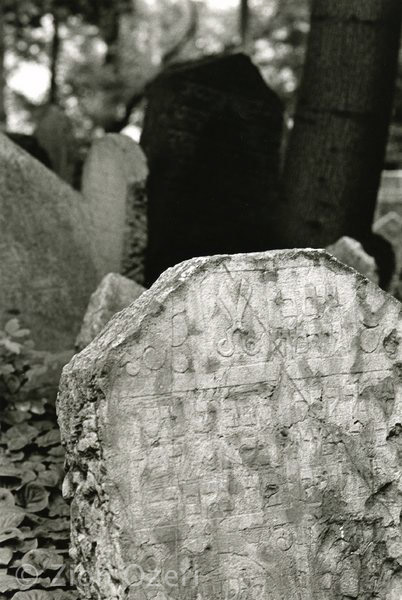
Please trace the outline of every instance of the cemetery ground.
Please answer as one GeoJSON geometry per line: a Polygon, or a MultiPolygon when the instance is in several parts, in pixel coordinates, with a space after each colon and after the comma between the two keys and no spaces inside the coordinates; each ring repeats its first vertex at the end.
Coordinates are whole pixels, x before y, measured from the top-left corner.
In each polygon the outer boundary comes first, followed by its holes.
{"type": "Polygon", "coordinates": [[[66,112],[51,103],[46,107],[32,135],[0,134],[0,600],[402,600],[402,170],[383,170],[402,11],[400,3],[367,4],[350,19],[351,3],[314,0],[309,47],[294,124],[284,153],[286,107],[247,54],[234,52],[174,64],[156,74],[146,89],[146,106],[140,143],[121,133],[104,133],[81,153],[66,112]],[[357,86],[354,62],[338,61],[334,41],[368,62],[357,86]],[[330,81],[327,76],[328,56],[333,62],[330,81]]]}

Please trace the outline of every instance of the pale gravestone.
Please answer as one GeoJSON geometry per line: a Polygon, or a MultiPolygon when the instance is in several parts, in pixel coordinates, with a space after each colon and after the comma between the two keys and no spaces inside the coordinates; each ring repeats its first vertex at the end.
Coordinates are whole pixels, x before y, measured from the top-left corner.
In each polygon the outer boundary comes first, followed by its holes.
{"type": "Polygon", "coordinates": [[[245,255],[196,258],[169,270],[131,306],[118,314],[101,335],[64,369],[58,404],[59,421],[67,455],[66,496],[72,500],[72,555],[77,561],[76,575],[83,598],[188,599],[254,598],[260,600],[330,600],[352,598],[401,598],[402,592],[401,559],[402,389],[401,304],[367,280],[322,251],[292,250],[245,255]]]}
{"type": "Polygon", "coordinates": [[[91,296],[81,329],[76,341],[76,347],[79,352],[88,345],[102,330],[114,314],[125,308],[139,297],[145,289],[142,286],[131,280],[119,274],[111,273],[104,277],[96,290],[91,296]]]}
{"type": "Polygon", "coordinates": [[[387,170],[383,171],[377,200],[376,213],[374,221],[390,212],[395,212],[402,217],[402,170],[387,170]]]}
{"type": "Polygon", "coordinates": [[[108,134],[102,138],[95,140],[88,155],[83,169],[82,192],[90,204],[97,236],[96,243],[99,263],[104,272],[120,272],[141,284],[144,279],[144,257],[147,237],[145,187],[148,171],[145,157],[140,147],[127,136],[119,134],[108,134]]]}
{"type": "Polygon", "coordinates": [[[356,240],[347,236],[344,236],[335,243],[327,247],[327,251],[340,261],[353,268],[374,283],[378,284],[378,278],[377,267],[374,258],[368,255],[361,244],[356,240]]]}
{"type": "Polygon", "coordinates": [[[150,285],[167,268],[192,257],[223,253],[232,253],[265,250],[276,247],[275,237],[278,231],[278,224],[274,221],[273,210],[278,198],[280,150],[283,124],[283,106],[277,95],[267,86],[258,70],[246,56],[237,54],[209,58],[173,66],[154,80],[148,91],[148,100],[141,142],[149,162],[150,173],[147,187],[149,240],[146,258],[146,285],[150,285]]]}
{"type": "Polygon", "coordinates": [[[390,243],[393,249],[395,257],[395,271],[389,287],[389,292],[400,300],[402,300],[402,216],[401,216],[395,212],[390,212],[376,221],[373,227],[373,231],[377,234],[381,236],[390,243]]]}
{"type": "Polygon", "coordinates": [[[74,183],[76,166],[78,162],[78,147],[74,136],[72,123],[64,111],[58,107],[53,105],[48,105],[44,111],[39,122],[34,135],[40,145],[46,152],[50,159],[52,170],[72,186],[74,183]]]}
{"type": "Polygon", "coordinates": [[[11,316],[18,316],[22,324],[30,329],[39,349],[55,352],[66,350],[73,347],[90,296],[99,281],[94,262],[91,244],[92,231],[83,198],[44,166],[18,147],[5,136],[0,134],[0,328],[11,316]]]}

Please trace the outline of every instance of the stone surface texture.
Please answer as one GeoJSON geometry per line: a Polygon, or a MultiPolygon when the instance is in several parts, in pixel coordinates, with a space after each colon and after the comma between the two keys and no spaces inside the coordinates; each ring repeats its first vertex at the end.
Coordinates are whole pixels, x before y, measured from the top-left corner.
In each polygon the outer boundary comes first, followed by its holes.
{"type": "Polygon", "coordinates": [[[150,171],[147,187],[149,238],[146,259],[146,286],[151,285],[165,269],[192,257],[226,253],[259,251],[277,247],[274,240],[279,225],[274,220],[273,209],[278,199],[280,151],[283,123],[283,106],[278,96],[267,86],[255,65],[245,55],[238,54],[208,58],[171,67],[154,80],[148,91],[148,100],[141,142],[148,159],[150,171]]]}
{"type": "Polygon", "coordinates": [[[74,136],[72,123],[63,110],[54,105],[48,105],[43,112],[35,132],[35,137],[38,141],[40,145],[46,152],[50,159],[52,169],[60,177],[71,185],[73,185],[75,180],[75,171],[78,158],[78,147],[74,136]]]}
{"type": "Polygon", "coordinates": [[[22,323],[31,330],[38,348],[51,351],[63,351],[73,347],[90,297],[98,282],[90,244],[92,233],[83,198],[44,166],[18,147],[5,136],[0,135],[0,257],[0,322],[4,324],[11,316],[17,315],[22,323]]]}
{"type": "Polygon", "coordinates": [[[402,299],[402,216],[395,212],[391,211],[380,218],[376,221],[373,227],[373,231],[377,234],[381,236],[390,243],[394,252],[395,260],[395,272],[389,287],[389,292],[401,301],[402,299]]]}
{"type": "Polygon", "coordinates": [[[85,162],[82,180],[82,193],[89,202],[96,233],[95,243],[97,248],[98,266],[104,276],[110,272],[117,272],[129,275],[139,283],[144,281],[144,257],[147,240],[146,221],[146,207],[144,199],[146,180],[148,172],[145,156],[138,144],[126,135],[118,134],[107,134],[102,138],[95,140],[85,162]]]}
{"type": "Polygon", "coordinates": [[[64,369],[58,403],[59,422],[68,457],[64,494],[72,500],[72,548],[82,598],[205,600],[235,598],[270,600],[399,599],[402,595],[401,561],[402,457],[402,390],[401,303],[322,250],[290,250],[254,254],[197,258],[169,270],[132,305],[115,316],[104,331],[64,369]]]}
{"type": "Polygon", "coordinates": [[[96,290],[91,296],[81,329],[76,341],[76,346],[79,352],[84,348],[98,335],[115,313],[125,308],[140,296],[145,289],[140,285],[133,281],[119,274],[111,273],[104,277],[96,290]]]}
{"type": "Polygon", "coordinates": [[[367,254],[360,242],[347,236],[344,236],[335,243],[327,247],[327,251],[340,261],[354,269],[369,279],[374,283],[378,284],[378,275],[376,263],[373,257],[367,254]]]}

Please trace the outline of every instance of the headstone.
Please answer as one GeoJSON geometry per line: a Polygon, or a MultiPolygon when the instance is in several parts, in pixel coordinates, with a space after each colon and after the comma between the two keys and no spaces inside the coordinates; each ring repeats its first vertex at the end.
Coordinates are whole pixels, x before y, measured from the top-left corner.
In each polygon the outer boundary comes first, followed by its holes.
{"type": "Polygon", "coordinates": [[[98,261],[105,274],[109,272],[119,272],[133,279],[138,283],[144,283],[144,257],[147,240],[145,185],[148,172],[145,157],[140,147],[127,136],[119,134],[108,134],[102,138],[95,140],[89,153],[83,169],[82,192],[90,203],[97,237],[98,261]]]}
{"type": "Polygon", "coordinates": [[[100,336],[64,369],[58,404],[59,421],[67,455],[66,496],[72,500],[72,551],[82,598],[181,599],[254,598],[260,600],[334,600],[350,598],[400,598],[402,594],[401,476],[402,346],[401,304],[322,250],[287,250],[255,254],[197,258],[169,270],[132,305],[117,315],[100,336]]]}
{"type": "Polygon", "coordinates": [[[144,290],[142,286],[131,280],[121,275],[114,273],[110,273],[104,277],[96,290],[92,295],[90,299],[80,332],[76,341],[77,350],[80,351],[88,345],[102,330],[114,314],[125,308],[140,296],[144,290]]]}
{"type": "Polygon", "coordinates": [[[99,281],[94,265],[90,243],[92,235],[90,223],[86,215],[83,199],[53,173],[18,147],[5,136],[0,136],[0,327],[12,316],[18,316],[22,324],[30,329],[38,348],[54,352],[66,350],[73,347],[90,295],[99,281]]]}
{"type": "Polygon", "coordinates": [[[51,161],[51,168],[63,179],[70,184],[74,185],[76,163],[78,159],[78,150],[76,141],[74,136],[72,123],[63,110],[54,105],[48,105],[44,111],[35,131],[35,137],[38,141],[41,147],[45,150],[51,161]]]}
{"type": "Polygon", "coordinates": [[[361,244],[356,240],[347,236],[344,236],[335,243],[327,247],[327,251],[340,261],[356,270],[374,283],[378,284],[378,276],[376,264],[374,258],[368,255],[361,244]]]}
{"type": "Polygon", "coordinates": [[[272,208],[278,197],[279,161],[283,119],[283,107],[278,97],[265,83],[258,70],[246,56],[239,54],[211,58],[175,66],[160,75],[149,88],[148,101],[141,141],[149,162],[150,174],[148,182],[148,222],[149,238],[146,261],[146,285],[150,285],[166,268],[192,257],[214,254],[264,250],[275,247],[274,237],[277,227],[272,219],[272,208]]]}
{"type": "Polygon", "coordinates": [[[376,221],[373,227],[373,231],[382,237],[390,243],[394,251],[395,259],[395,271],[389,288],[389,292],[400,300],[402,300],[402,216],[394,212],[390,212],[376,221]]]}
{"type": "Polygon", "coordinates": [[[376,214],[374,222],[390,212],[395,212],[401,216],[402,216],[402,170],[385,170],[382,174],[381,183],[377,200],[376,214]]]}

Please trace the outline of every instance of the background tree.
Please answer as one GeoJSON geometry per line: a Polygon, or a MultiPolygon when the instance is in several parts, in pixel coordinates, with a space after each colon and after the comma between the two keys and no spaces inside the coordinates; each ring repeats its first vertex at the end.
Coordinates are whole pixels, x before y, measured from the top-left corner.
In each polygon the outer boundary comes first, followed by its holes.
{"type": "Polygon", "coordinates": [[[303,77],[298,99],[294,128],[290,137],[283,178],[283,195],[278,217],[281,229],[280,245],[290,247],[324,247],[347,234],[368,245],[371,237],[371,226],[384,158],[396,75],[402,13],[402,3],[398,0],[313,0],[309,42],[303,77]]]}

